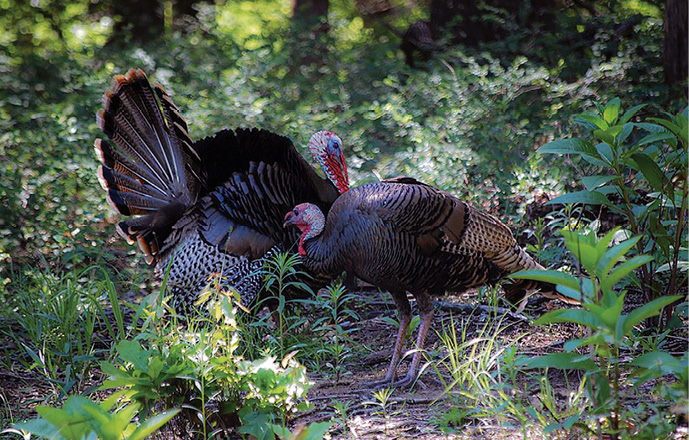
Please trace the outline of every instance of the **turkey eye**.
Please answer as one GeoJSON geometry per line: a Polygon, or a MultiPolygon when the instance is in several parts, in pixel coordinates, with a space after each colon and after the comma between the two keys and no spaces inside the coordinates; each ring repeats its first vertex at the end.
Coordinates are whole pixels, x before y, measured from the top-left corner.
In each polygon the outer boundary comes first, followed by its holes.
{"type": "Polygon", "coordinates": [[[299,215],[299,211],[296,207],[293,211],[293,212],[295,215],[299,215]]]}

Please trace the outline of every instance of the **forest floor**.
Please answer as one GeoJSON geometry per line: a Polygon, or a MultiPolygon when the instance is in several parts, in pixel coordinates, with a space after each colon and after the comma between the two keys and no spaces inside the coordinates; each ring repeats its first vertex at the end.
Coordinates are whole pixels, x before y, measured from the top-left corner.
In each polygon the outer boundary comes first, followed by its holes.
{"type": "MultiPolygon", "coordinates": [[[[475,294],[449,295],[436,303],[434,322],[426,344],[427,358],[432,360],[411,390],[396,389],[383,401],[362,383],[384,377],[392,351],[396,329],[386,318],[396,318],[394,305],[387,294],[376,292],[361,292],[361,300],[353,308],[361,319],[343,325],[356,327],[350,334],[352,353],[339,367],[340,377],[337,381],[333,373],[321,374],[317,371],[309,371],[309,378],[315,383],[307,395],[313,409],[296,415],[291,422],[293,431],[308,423],[332,420],[336,422],[328,433],[334,439],[449,439],[588,438],[580,433],[566,433],[561,430],[547,435],[535,425],[523,426],[507,413],[502,416],[475,414],[465,405],[480,396],[476,392],[462,393],[463,383],[446,392],[446,385],[454,379],[443,362],[448,353],[439,336],[453,324],[455,333],[474,350],[473,356],[485,349],[487,357],[495,361],[505,348],[515,346],[522,355],[536,356],[562,350],[565,341],[578,337],[576,326],[561,323],[542,327],[531,325],[532,320],[548,311],[560,308],[563,304],[555,300],[531,299],[523,314],[504,308],[476,304],[475,294]],[[459,409],[468,412],[462,421],[451,416],[459,409]],[[490,348],[478,341],[486,337],[494,337],[490,348]]],[[[36,370],[1,368],[0,373],[0,395],[3,399],[2,424],[36,416],[33,408],[51,393],[49,382],[36,370]]],[[[566,402],[573,389],[577,389],[581,377],[575,372],[565,375],[561,370],[551,370],[548,375],[552,395],[560,403],[566,402]]],[[[670,336],[678,355],[687,350],[687,326],[670,336]]],[[[160,439],[185,438],[164,428],[153,437],[160,439]]],[[[677,429],[674,439],[688,439],[686,425],[677,429]]],[[[536,411],[544,407],[535,392],[527,400],[533,401],[536,411]]],[[[534,378],[526,378],[522,373],[517,381],[525,390],[534,378]]],[[[495,363],[492,370],[483,370],[478,365],[475,373],[489,375],[495,372],[495,363]]],[[[404,360],[399,368],[398,378],[405,374],[408,361],[404,360]]],[[[13,435],[6,437],[0,432],[0,438],[17,438],[13,435]]],[[[103,379],[94,377],[94,385],[103,379]]]]}
{"type": "MultiPolygon", "coordinates": [[[[382,318],[387,317],[395,318],[394,306],[387,294],[370,293],[367,310],[356,310],[363,319],[353,324],[359,329],[353,333],[354,343],[369,350],[369,354],[348,361],[344,366],[345,372],[339,382],[331,378],[309,373],[315,385],[309,392],[309,399],[314,405],[313,409],[298,416],[293,425],[336,419],[336,429],[330,431],[334,439],[450,439],[587,438],[580,433],[566,433],[561,430],[547,435],[533,425],[522,426],[506,413],[501,417],[479,415],[471,416],[471,408],[462,407],[469,414],[461,421],[454,419],[459,426],[453,426],[451,413],[477,396],[474,392],[462,393],[463,384],[458,384],[448,391],[446,386],[452,383],[453,377],[442,362],[448,353],[439,336],[453,323],[455,334],[468,344],[472,356],[485,350],[487,357],[496,356],[508,347],[518,347],[518,354],[533,356],[562,351],[564,342],[580,337],[576,325],[561,323],[540,327],[531,325],[532,320],[549,311],[561,308],[565,305],[557,300],[531,299],[523,315],[502,307],[493,308],[475,303],[471,293],[446,298],[436,302],[434,322],[425,347],[431,362],[411,390],[394,390],[385,403],[375,397],[371,389],[362,384],[381,378],[385,375],[392,352],[396,329],[382,318]],[[370,304],[388,306],[388,312],[379,313],[382,307],[372,308],[370,304]],[[495,336],[491,346],[478,341],[495,336]],[[344,412],[336,410],[337,405],[347,408],[344,412]]],[[[563,405],[582,379],[576,371],[566,375],[562,370],[550,370],[548,378],[554,398],[563,405]]],[[[687,326],[670,336],[679,355],[687,350],[687,326]]],[[[685,426],[678,429],[674,438],[681,439],[689,438],[685,426]]],[[[521,373],[516,381],[526,389],[529,380],[521,373]]],[[[404,377],[408,361],[403,361],[398,371],[398,377],[404,377]]],[[[538,397],[534,391],[528,399],[541,409],[538,397]]],[[[488,376],[496,371],[481,371],[481,367],[477,367],[476,373],[488,376]]]]}

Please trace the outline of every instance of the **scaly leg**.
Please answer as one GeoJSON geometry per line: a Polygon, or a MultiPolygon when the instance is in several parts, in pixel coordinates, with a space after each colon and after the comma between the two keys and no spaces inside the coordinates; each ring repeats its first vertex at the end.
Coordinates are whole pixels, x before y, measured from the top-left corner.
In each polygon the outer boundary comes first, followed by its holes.
{"type": "Polygon", "coordinates": [[[385,378],[381,380],[365,383],[362,385],[376,389],[380,388],[386,385],[390,385],[394,381],[398,363],[399,363],[406,333],[411,321],[411,308],[405,292],[400,293],[392,293],[397,307],[397,311],[399,322],[399,328],[396,341],[393,352],[392,358],[387,371],[385,378]]]}
{"type": "Polygon", "coordinates": [[[424,291],[423,293],[415,295],[419,309],[420,321],[420,325],[417,337],[415,351],[407,375],[402,379],[393,383],[393,387],[405,388],[411,386],[415,381],[423,355],[423,351],[426,337],[433,321],[434,311],[430,295],[424,291]]]}

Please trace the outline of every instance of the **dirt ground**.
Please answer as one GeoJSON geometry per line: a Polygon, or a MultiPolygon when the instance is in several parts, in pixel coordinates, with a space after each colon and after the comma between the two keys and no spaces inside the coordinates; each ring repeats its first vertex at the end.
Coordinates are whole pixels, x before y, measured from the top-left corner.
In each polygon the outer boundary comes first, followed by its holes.
{"type": "MultiPolygon", "coordinates": [[[[523,438],[524,433],[518,425],[504,426],[488,420],[462,427],[456,432],[443,432],[438,426],[439,420],[451,410],[452,395],[460,391],[458,386],[446,394],[443,381],[451,382],[449,371],[437,371],[427,368],[411,390],[394,390],[384,410],[364,382],[381,378],[385,375],[392,352],[396,329],[381,318],[388,317],[395,318],[394,305],[388,295],[368,292],[369,304],[366,309],[356,310],[362,319],[354,324],[358,329],[353,336],[354,342],[373,351],[364,357],[347,362],[344,377],[337,383],[332,379],[310,373],[315,385],[309,392],[309,399],[314,405],[314,409],[297,417],[295,424],[330,420],[333,416],[339,423],[337,429],[331,431],[332,439],[458,439],[469,438],[482,439],[523,438]],[[333,408],[337,401],[347,406],[345,418],[333,408]],[[371,295],[381,295],[372,301],[371,295]]],[[[474,337],[496,310],[476,304],[470,306],[466,301],[473,293],[460,296],[448,296],[436,302],[434,322],[425,347],[430,356],[436,361],[445,355],[438,335],[452,318],[458,334],[466,327],[468,339],[474,337]]],[[[531,326],[526,315],[499,308],[496,312],[507,313],[502,322],[504,329],[500,335],[500,343],[508,344],[519,337],[520,353],[547,353],[562,348],[563,342],[573,336],[573,326],[560,325],[557,332],[546,334],[531,326]]],[[[538,310],[529,310],[538,316],[549,309],[560,307],[556,300],[538,303],[538,310]]],[[[408,360],[404,360],[398,371],[398,378],[406,373],[408,360]]],[[[565,387],[565,383],[561,376],[553,385],[565,387]]],[[[528,433],[530,438],[539,438],[533,433],[528,433]]]]}

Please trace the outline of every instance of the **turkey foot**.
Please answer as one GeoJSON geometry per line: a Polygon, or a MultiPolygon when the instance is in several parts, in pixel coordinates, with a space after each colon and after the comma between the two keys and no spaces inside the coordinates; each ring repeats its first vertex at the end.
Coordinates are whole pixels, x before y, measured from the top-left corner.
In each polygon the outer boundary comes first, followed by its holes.
{"type": "Polygon", "coordinates": [[[386,378],[380,380],[368,382],[364,382],[363,386],[372,390],[370,391],[376,391],[386,387],[395,388],[403,388],[401,389],[409,388],[413,385],[416,379],[416,374],[407,374],[404,378],[397,380],[386,378]]]}

